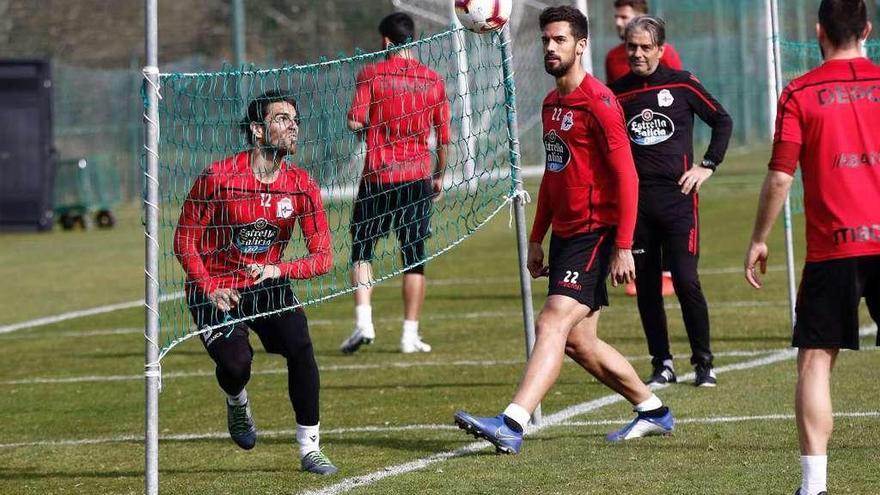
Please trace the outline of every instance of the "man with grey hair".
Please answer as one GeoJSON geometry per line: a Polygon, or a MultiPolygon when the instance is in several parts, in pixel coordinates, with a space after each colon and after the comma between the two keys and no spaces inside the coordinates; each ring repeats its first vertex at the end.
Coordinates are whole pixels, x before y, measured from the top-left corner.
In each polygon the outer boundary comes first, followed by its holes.
{"type": "Polygon", "coordinates": [[[732,120],[722,106],[706,91],[697,78],[687,71],[674,70],[660,64],[666,48],[665,22],[658,17],[642,16],[634,19],[626,26],[625,37],[631,72],[610,85],[623,107],[627,130],[639,179],[639,206],[633,248],[636,270],[637,302],[652,361],[653,371],[646,384],[663,384],[677,381],[670,350],[666,315],[661,290],[662,262],[668,263],[692,351],[691,362],[696,372],[695,385],[713,387],[718,382],[712,368],[708,307],[698,278],[699,238],[698,193],[702,185],[713,173],[724,157],[732,131],[732,120]],[[711,140],[702,161],[694,165],[693,130],[694,114],[712,128],[711,140]]]}

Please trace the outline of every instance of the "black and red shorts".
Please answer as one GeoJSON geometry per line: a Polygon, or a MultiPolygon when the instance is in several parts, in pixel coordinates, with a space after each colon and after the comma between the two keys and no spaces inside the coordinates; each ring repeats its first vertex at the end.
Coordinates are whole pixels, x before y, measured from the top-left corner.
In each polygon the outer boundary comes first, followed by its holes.
{"type": "Polygon", "coordinates": [[[402,264],[409,268],[407,272],[423,273],[426,256],[426,243],[431,234],[430,227],[433,193],[431,180],[419,180],[411,182],[382,184],[374,183],[364,180],[360,185],[357,197],[354,203],[350,230],[352,238],[351,262],[373,261],[375,244],[386,237],[394,229],[400,249],[402,264]]]}
{"type": "MultiPolygon", "coordinates": [[[[805,263],[796,303],[796,321],[793,334],[793,346],[798,348],[859,349],[859,302],[864,298],[871,317],[876,322],[880,322],[880,255],[875,255],[805,263]]],[[[880,346],[880,333],[876,343],[880,346]]]]}
{"type": "Polygon", "coordinates": [[[606,280],[610,270],[610,259],[614,245],[615,231],[611,228],[605,228],[567,238],[562,238],[555,235],[551,236],[549,256],[549,286],[548,295],[561,295],[570,297],[594,310],[608,305],[608,296],[606,280]]]}
{"type": "Polygon", "coordinates": [[[228,312],[223,312],[216,308],[201,290],[192,288],[187,291],[187,301],[193,320],[198,328],[204,332],[200,335],[202,343],[212,357],[224,347],[249,348],[248,337],[249,329],[256,332],[267,352],[287,357],[289,346],[285,345],[290,339],[302,334],[308,335],[308,325],[306,316],[291,289],[288,279],[266,280],[258,285],[239,290],[240,300],[236,307],[228,312]],[[243,319],[245,320],[235,324],[223,325],[228,321],[243,319]]]}

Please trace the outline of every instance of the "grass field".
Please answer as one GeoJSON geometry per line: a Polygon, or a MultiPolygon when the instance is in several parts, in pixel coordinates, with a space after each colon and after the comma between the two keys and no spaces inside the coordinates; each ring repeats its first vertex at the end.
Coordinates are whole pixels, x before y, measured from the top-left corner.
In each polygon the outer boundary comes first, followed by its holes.
{"type": "MultiPolygon", "coordinates": [[[[548,426],[528,437],[521,456],[496,456],[486,443],[477,444],[452,426],[452,413],[460,408],[491,416],[506,406],[523,369],[524,353],[514,233],[500,217],[457,249],[431,263],[422,333],[435,351],[424,355],[397,354],[401,308],[397,278],[375,290],[378,341],[355,356],[341,356],[337,346],[351,331],[353,311],[349,296],[307,309],[322,374],[322,448],[341,469],[337,476],[321,478],[299,472],[283,361],[257,349],[249,392],[261,435],[254,451],[239,451],[226,436],[223,399],[213,377],[213,366],[198,341],[186,341],[164,359],[161,404],[160,483],[165,494],[289,494],[325,489],[323,493],[406,494],[474,493],[599,494],[792,494],[800,478],[793,412],[794,354],[790,351],[781,221],[771,244],[771,269],[764,290],[752,291],[742,279],[740,266],[753,219],[766,152],[732,156],[702,194],[702,279],[710,308],[720,387],[699,390],[684,382],[658,391],[680,420],[675,436],[607,445],[603,435],[631,417],[630,409],[569,361],[542,406],[548,426]]],[[[143,309],[135,307],[0,334],[0,494],[141,493],[143,485],[143,309]]],[[[120,225],[111,231],[11,234],[0,237],[1,325],[142,298],[143,237],[136,208],[122,211],[120,225]]],[[[880,408],[876,385],[880,380],[880,355],[866,335],[863,352],[842,354],[835,376],[836,421],[829,472],[832,494],[880,494],[880,408]]],[[[599,334],[626,354],[643,376],[650,367],[634,301],[615,288],[611,307],[604,311],[599,334]]],[[[668,300],[670,326],[679,373],[688,373],[688,346],[674,298],[668,300]]],[[[536,309],[546,293],[546,279],[534,283],[536,309]]],[[[795,237],[803,255],[802,224],[798,218],[795,237]]],[[[534,196],[537,182],[527,183],[534,196]]]]}

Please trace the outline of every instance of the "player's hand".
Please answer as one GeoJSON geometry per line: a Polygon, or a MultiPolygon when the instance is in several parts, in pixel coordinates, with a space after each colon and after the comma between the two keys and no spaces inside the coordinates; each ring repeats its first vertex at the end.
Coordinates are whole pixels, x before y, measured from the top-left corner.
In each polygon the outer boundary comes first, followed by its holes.
{"type": "Polygon", "coordinates": [[[255,280],[255,284],[259,284],[267,280],[280,278],[281,274],[281,271],[279,267],[275,265],[249,264],[246,269],[248,276],[255,280]]]}
{"type": "Polygon", "coordinates": [[[744,271],[745,277],[749,284],[759,290],[762,286],[761,281],[756,270],[760,269],[760,274],[766,274],[767,262],[769,255],[768,247],[766,243],[752,241],[749,246],[744,263],[744,271]]]}
{"type": "Polygon", "coordinates": [[[240,300],[240,297],[238,291],[234,289],[225,288],[221,288],[212,292],[208,297],[212,304],[219,310],[224,312],[229,311],[235,307],[240,300]]]}
{"type": "Polygon", "coordinates": [[[682,175],[678,182],[681,187],[681,192],[685,195],[690,194],[690,191],[699,192],[701,185],[714,173],[711,169],[696,165],[682,175]]]}
{"type": "Polygon", "coordinates": [[[635,265],[631,249],[627,249],[615,248],[611,261],[610,273],[613,287],[621,284],[625,284],[635,280],[635,265]]]}
{"type": "Polygon", "coordinates": [[[530,242],[528,245],[527,267],[530,273],[533,278],[537,278],[549,275],[549,266],[544,266],[544,255],[541,243],[530,242]]]}
{"type": "Polygon", "coordinates": [[[433,193],[432,200],[435,203],[439,201],[443,198],[444,192],[443,185],[443,177],[442,176],[438,177],[434,177],[432,180],[432,189],[433,193]]]}

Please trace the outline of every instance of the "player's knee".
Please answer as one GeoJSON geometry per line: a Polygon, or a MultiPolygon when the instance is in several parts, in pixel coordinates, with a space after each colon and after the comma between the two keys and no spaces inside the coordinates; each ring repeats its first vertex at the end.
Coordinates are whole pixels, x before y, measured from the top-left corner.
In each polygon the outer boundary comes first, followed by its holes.
{"type": "Polygon", "coordinates": [[[673,286],[677,295],[686,297],[692,295],[697,295],[702,293],[701,285],[697,274],[688,272],[679,274],[673,272],[673,286]]]}
{"type": "Polygon", "coordinates": [[[548,318],[540,318],[536,324],[536,336],[541,337],[554,337],[564,335],[570,330],[563,324],[556,320],[548,318]]]}
{"type": "Polygon", "coordinates": [[[218,363],[218,373],[238,381],[248,381],[250,377],[252,356],[250,353],[242,353],[223,360],[218,363]]]}
{"type": "Polygon", "coordinates": [[[418,273],[423,274],[424,272],[425,251],[423,242],[418,241],[414,243],[404,243],[401,249],[401,255],[402,261],[405,266],[413,265],[411,268],[407,269],[405,273],[418,273]]]}
{"type": "Polygon", "coordinates": [[[404,271],[405,274],[411,274],[424,275],[425,271],[425,263],[421,263],[419,264],[414,266],[404,271]]]}

